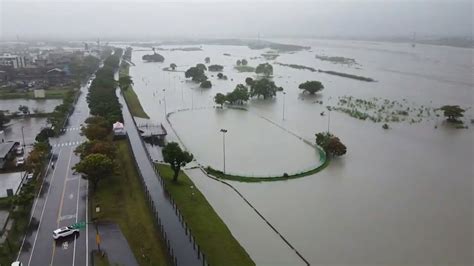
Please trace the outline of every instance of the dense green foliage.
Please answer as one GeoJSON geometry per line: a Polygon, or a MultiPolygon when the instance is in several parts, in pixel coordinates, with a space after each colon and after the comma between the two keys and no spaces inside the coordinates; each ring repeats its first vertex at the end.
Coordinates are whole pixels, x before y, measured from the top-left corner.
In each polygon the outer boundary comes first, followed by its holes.
{"type": "Polygon", "coordinates": [[[268,63],[263,63],[265,64],[259,64],[255,70],[255,73],[260,74],[262,74],[268,77],[272,75],[273,75],[273,67],[272,65],[268,63]]]}
{"type": "Polygon", "coordinates": [[[440,108],[439,109],[443,111],[444,116],[448,118],[446,119],[450,122],[458,122],[458,119],[464,116],[463,113],[466,111],[457,105],[445,105],[440,108]]]}
{"type": "Polygon", "coordinates": [[[263,78],[262,79],[254,81],[252,85],[251,84],[250,95],[252,97],[257,96],[257,97],[261,96],[265,99],[273,97],[276,95],[276,91],[281,89],[276,86],[274,82],[269,80],[270,79],[263,78]]]}
{"type": "Polygon", "coordinates": [[[185,76],[187,78],[192,78],[193,81],[199,83],[203,81],[207,80],[207,76],[204,74],[204,70],[203,69],[196,66],[197,67],[190,67],[187,71],[186,69],[185,76]]]}
{"type": "Polygon", "coordinates": [[[310,94],[314,94],[317,92],[321,91],[324,87],[320,81],[307,81],[299,85],[299,89],[301,89],[310,93],[310,94]]]}
{"type": "Polygon", "coordinates": [[[102,68],[97,71],[96,76],[89,89],[89,92],[87,96],[87,101],[89,105],[90,113],[93,115],[101,116],[111,123],[118,121],[122,121],[121,107],[115,92],[117,84],[114,78],[114,74],[118,69],[121,55],[122,57],[123,49],[117,48],[114,53],[105,60],[102,68]]]}
{"type": "Polygon", "coordinates": [[[166,59],[163,56],[157,53],[153,53],[155,54],[148,55],[144,55],[142,56],[142,60],[149,62],[162,62],[166,59]]]}
{"type": "Polygon", "coordinates": [[[216,104],[220,104],[221,106],[222,107],[226,100],[226,96],[225,95],[221,93],[217,93],[214,98],[214,100],[216,104]]]}
{"type": "Polygon", "coordinates": [[[5,115],[3,111],[0,111],[0,128],[1,130],[4,126],[6,124],[10,122],[10,119],[5,115]]]}
{"type": "Polygon", "coordinates": [[[212,85],[211,81],[207,80],[205,80],[201,82],[200,87],[201,88],[211,88],[212,86],[212,85]]]}
{"type": "Polygon", "coordinates": [[[69,69],[73,76],[78,80],[84,79],[85,78],[89,75],[96,71],[100,64],[100,60],[97,58],[93,56],[88,56],[84,57],[74,57],[69,65],[69,69]]]}
{"type": "Polygon", "coordinates": [[[247,101],[249,100],[249,93],[247,87],[241,84],[238,84],[233,91],[226,94],[226,101],[230,103],[231,104],[242,104],[247,101]]]}
{"type": "Polygon", "coordinates": [[[96,189],[98,184],[101,179],[108,177],[113,174],[114,168],[114,163],[110,158],[103,154],[89,154],[73,167],[76,172],[84,174],[87,179],[92,182],[94,191],[96,189]]]}
{"type": "Polygon", "coordinates": [[[198,63],[197,65],[196,63],[196,68],[200,69],[204,71],[207,71],[207,67],[203,64],[202,63],[198,63]]]}
{"type": "Polygon", "coordinates": [[[330,154],[336,156],[340,156],[344,155],[347,151],[347,149],[345,145],[341,142],[339,138],[327,132],[316,133],[316,144],[323,148],[326,152],[328,154],[330,154]]]}
{"type": "Polygon", "coordinates": [[[164,162],[169,163],[171,168],[174,172],[173,179],[174,182],[177,182],[180,169],[193,160],[193,156],[192,154],[182,150],[178,144],[179,143],[173,142],[169,142],[162,150],[163,158],[164,162]]]}

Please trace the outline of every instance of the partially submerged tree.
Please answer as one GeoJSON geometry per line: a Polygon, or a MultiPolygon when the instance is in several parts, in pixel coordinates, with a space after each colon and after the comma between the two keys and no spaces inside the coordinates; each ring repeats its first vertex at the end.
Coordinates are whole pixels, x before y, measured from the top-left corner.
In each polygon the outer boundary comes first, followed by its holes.
{"type": "Polygon", "coordinates": [[[5,115],[3,111],[0,111],[0,128],[1,130],[4,126],[6,124],[10,122],[10,119],[5,115]]]}
{"type": "Polygon", "coordinates": [[[315,94],[317,92],[321,91],[324,87],[320,81],[307,81],[299,85],[299,89],[306,91],[311,94],[315,94]]]}
{"type": "Polygon", "coordinates": [[[236,63],[237,66],[239,66],[243,63],[242,62],[241,60],[237,60],[236,63]]]}
{"type": "Polygon", "coordinates": [[[112,160],[103,154],[89,154],[72,168],[77,172],[84,174],[86,179],[92,182],[93,186],[93,190],[95,191],[100,180],[109,176],[113,174],[114,169],[114,165],[112,160]]]}
{"type": "Polygon", "coordinates": [[[215,65],[210,65],[208,68],[209,71],[217,72],[220,71],[221,71],[225,68],[221,65],[213,64],[215,65]]]}
{"type": "Polygon", "coordinates": [[[242,84],[238,84],[232,92],[227,93],[226,97],[226,101],[230,103],[231,104],[242,104],[249,99],[249,93],[247,87],[246,87],[242,84]]]}
{"type": "Polygon", "coordinates": [[[459,122],[459,120],[457,120],[465,115],[462,114],[466,111],[457,105],[445,105],[440,108],[439,109],[443,111],[445,116],[449,122],[459,122]]]}
{"type": "Polygon", "coordinates": [[[175,63],[171,63],[170,65],[170,69],[174,71],[175,71],[175,70],[177,66],[175,63]]]}
{"type": "Polygon", "coordinates": [[[214,98],[215,103],[221,105],[221,107],[223,107],[223,103],[224,104],[226,100],[226,96],[225,95],[221,93],[217,93],[214,98]]]}
{"type": "Polygon", "coordinates": [[[252,97],[256,96],[258,97],[263,95],[264,99],[270,98],[275,96],[278,89],[274,82],[269,80],[265,78],[262,78],[262,79],[254,81],[252,85],[251,84],[250,95],[252,97]]]}
{"type": "Polygon", "coordinates": [[[251,77],[247,77],[245,80],[245,83],[249,86],[251,86],[252,85],[254,81],[251,77]]]}
{"type": "Polygon", "coordinates": [[[341,142],[339,138],[327,132],[316,133],[316,144],[323,148],[327,154],[335,156],[340,156],[344,155],[347,151],[347,149],[345,145],[341,142]]]}
{"type": "Polygon", "coordinates": [[[20,105],[18,109],[23,115],[26,115],[30,113],[29,108],[28,106],[24,105],[20,105]]]}
{"type": "Polygon", "coordinates": [[[258,74],[262,74],[268,77],[272,75],[273,75],[273,69],[272,65],[268,63],[263,63],[265,64],[259,64],[255,70],[256,73],[258,74]]]}
{"type": "Polygon", "coordinates": [[[206,64],[209,64],[210,62],[210,57],[206,57],[204,61],[205,61],[206,64]]]}
{"type": "Polygon", "coordinates": [[[193,160],[193,155],[187,152],[188,151],[183,151],[176,142],[169,142],[162,150],[163,158],[165,162],[170,164],[170,166],[174,173],[173,177],[173,181],[176,182],[178,181],[178,177],[181,167],[184,167],[185,165],[193,160]]]}
{"type": "Polygon", "coordinates": [[[195,66],[198,68],[203,70],[204,71],[208,70],[207,69],[207,68],[204,64],[200,63],[199,63],[195,66]]]}
{"type": "Polygon", "coordinates": [[[207,80],[203,81],[202,81],[200,85],[200,88],[211,88],[212,86],[212,85],[211,81],[207,80]]]}
{"type": "Polygon", "coordinates": [[[192,78],[193,81],[199,83],[203,81],[207,80],[207,76],[204,74],[204,70],[200,68],[196,67],[190,67],[185,73],[185,77],[188,78],[192,78]]]}
{"type": "Polygon", "coordinates": [[[246,59],[242,59],[241,62],[242,65],[245,66],[249,63],[248,62],[246,59]]]}

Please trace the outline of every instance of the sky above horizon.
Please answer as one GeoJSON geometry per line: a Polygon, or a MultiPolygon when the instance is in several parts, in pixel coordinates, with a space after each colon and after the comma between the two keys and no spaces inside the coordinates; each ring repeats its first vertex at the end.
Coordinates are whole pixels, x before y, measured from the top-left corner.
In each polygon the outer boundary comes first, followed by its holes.
{"type": "Polygon", "coordinates": [[[419,37],[444,36],[464,36],[473,38],[473,0],[422,0],[418,1],[398,0],[347,0],[343,1],[323,0],[310,1],[300,0],[288,1],[250,0],[189,0],[173,1],[121,0],[80,1],[76,0],[63,1],[37,0],[33,1],[15,0],[0,0],[0,38],[4,40],[45,38],[60,39],[138,39],[176,38],[180,37],[197,38],[257,37],[259,33],[261,37],[358,37],[362,38],[379,37],[410,37],[415,31],[419,37]]]}

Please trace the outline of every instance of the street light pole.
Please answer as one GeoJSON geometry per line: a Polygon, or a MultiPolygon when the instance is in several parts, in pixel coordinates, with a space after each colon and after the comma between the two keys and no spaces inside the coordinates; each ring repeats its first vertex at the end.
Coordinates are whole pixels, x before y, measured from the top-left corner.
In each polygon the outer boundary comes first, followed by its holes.
{"type": "Polygon", "coordinates": [[[328,109],[328,128],[327,131],[329,135],[330,123],[330,117],[331,109],[328,109]]]}
{"type": "Polygon", "coordinates": [[[24,132],[24,128],[22,125],[21,129],[22,135],[23,145],[23,149],[25,153],[25,145],[24,132]]]}
{"type": "Polygon", "coordinates": [[[286,92],[283,92],[283,120],[285,120],[285,100],[286,92]]]}
{"type": "Polygon", "coordinates": [[[164,103],[165,115],[166,117],[166,95],[165,92],[166,94],[166,89],[163,89],[164,103]]]}
{"type": "Polygon", "coordinates": [[[225,174],[226,169],[225,156],[225,132],[226,134],[228,130],[224,129],[222,129],[219,131],[223,133],[223,173],[225,174]]]}

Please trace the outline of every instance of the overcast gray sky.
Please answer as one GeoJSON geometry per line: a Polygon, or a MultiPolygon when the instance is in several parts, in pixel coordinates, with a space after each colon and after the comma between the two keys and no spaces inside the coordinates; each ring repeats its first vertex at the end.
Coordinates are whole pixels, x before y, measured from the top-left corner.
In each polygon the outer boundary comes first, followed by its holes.
{"type": "Polygon", "coordinates": [[[256,37],[259,32],[264,37],[307,36],[374,37],[410,36],[415,32],[420,36],[473,36],[473,0],[424,0],[420,1],[400,0],[348,0],[344,1],[326,0],[305,1],[301,0],[285,1],[249,0],[221,0],[141,1],[123,0],[79,1],[73,0],[56,1],[38,0],[34,1],[10,0],[0,0],[0,39],[14,39],[18,35],[21,39],[38,38],[53,38],[62,39],[75,38],[154,39],[162,37],[256,37]]]}

